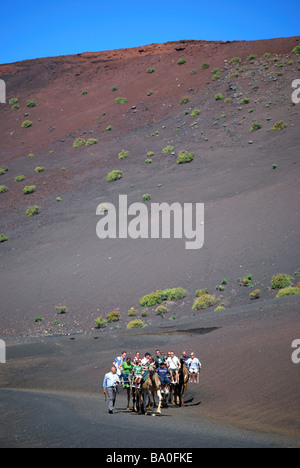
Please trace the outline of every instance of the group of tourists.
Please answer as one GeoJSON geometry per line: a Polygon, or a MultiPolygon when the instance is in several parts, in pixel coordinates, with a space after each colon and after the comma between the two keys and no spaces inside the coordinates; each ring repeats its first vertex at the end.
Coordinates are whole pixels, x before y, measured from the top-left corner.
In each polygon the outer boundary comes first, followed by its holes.
{"type": "Polygon", "coordinates": [[[124,388],[136,387],[137,389],[141,388],[143,376],[147,374],[150,366],[154,367],[160,380],[162,392],[167,391],[168,385],[177,385],[179,382],[179,371],[183,364],[188,368],[190,379],[190,383],[197,383],[197,378],[200,373],[201,367],[201,363],[193,351],[189,356],[184,350],[180,360],[172,350],[166,354],[157,349],[154,357],[148,351],[142,359],[138,351],[132,359],[125,351],[120,356],[116,357],[112,364],[111,371],[105,375],[103,385],[104,393],[109,399],[109,413],[113,414],[118,385],[123,384],[124,388]]]}

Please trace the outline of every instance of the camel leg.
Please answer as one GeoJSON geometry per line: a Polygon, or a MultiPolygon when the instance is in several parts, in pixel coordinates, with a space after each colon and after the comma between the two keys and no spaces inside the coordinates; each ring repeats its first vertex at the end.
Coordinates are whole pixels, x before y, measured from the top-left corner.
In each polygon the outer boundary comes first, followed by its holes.
{"type": "Polygon", "coordinates": [[[141,392],[137,392],[136,395],[137,406],[137,410],[138,414],[143,414],[144,410],[143,395],[143,393],[141,392]]]}
{"type": "Polygon", "coordinates": [[[147,415],[147,407],[145,411],[145,407],[147,395],[149,400],[149,396],[148,392],[142,392],[141,397],[141,412],[142,414],[147,415]]]}
{"type": "Polygon", "coordinates": [[[185,406],[184,402],[186,389],[187,389],[187,384],[184,384],[183,389],[183,391],[181,401],[181,407],[184,407],[185,406]]]}
{"type": "Polygon", "coordinates": [[[137,405],[138,401],[137,392],[135,388],[133,388],[132,391],[133,407],[133,412],[137,412],[137,405]]]}
{"type": "Polygon", "coordinates": [[[157,390],[157,395],[159,399],[159,402],[157,412],[159,414],[161,414],[162,398],[161,390],[157,390]]]}
{"type": "Polygon", "coordinates": [[[174,384],[172,384],[173,401],[173,405],[177,405],[177,386],[174,384]]]}
{"type": "Polygon", "coordinates": [[[127,406],[126,410],[129,410],[130,408],[130,388],[127,388],[127,406]]]}

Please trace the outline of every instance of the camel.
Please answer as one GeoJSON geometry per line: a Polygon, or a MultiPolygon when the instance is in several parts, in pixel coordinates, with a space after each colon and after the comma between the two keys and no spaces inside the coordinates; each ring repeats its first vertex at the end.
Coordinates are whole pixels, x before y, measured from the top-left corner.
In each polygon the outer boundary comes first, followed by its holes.
{"type": "MultiPolygon", "coordinates": [[[[173,389],[173,404],[177,405],[180,407],[184,407],[184,403],[185,393],[188,385],[189,379],[189,373],[187,367],[186,367],[184,359],[180,359],[181,364],[181,368],[179,370],[179,383],[174,385],[172,385],[173,389]]],[[[170,393],[170,400],[171,398],[171,391],[170,393]]]]}
{"type": "Polygon", "coordinates": [[[150,398],[151,393],[154,401],[154,393],[156,392],[159,399],[158,409],[157,410],[157,414],[161,414],[162,399],[161,388],[161,384],[160,380],[158,376],[154,365],[149,365],[149,373],[145,382],[141,382],[141,388],[133,394],[134,408],[139,409],[140,413],[147,414],[144,407],[147,395],[150,401],[150,398]]]}

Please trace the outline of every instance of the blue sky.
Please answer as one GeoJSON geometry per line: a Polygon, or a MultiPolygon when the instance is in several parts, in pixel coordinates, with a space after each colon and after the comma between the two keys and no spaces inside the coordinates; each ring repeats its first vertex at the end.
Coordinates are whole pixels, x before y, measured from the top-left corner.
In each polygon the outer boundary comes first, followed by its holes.
{"type": "Polygon", "coordinates": [[[209,40],[251,40],[300,35],[299,10],[298,1],[264,0],[255,2],[251,1],[202,0],[140,1],[67,0],[65,1],[21,0],[10,1],[0,0],[0,26],[1,36],[0,63],[9,63],[21,60],[43,57],[73,54],[90,51],[97,51],[140,46],[152,43],[159,43],[184,39],[209,40]]]}

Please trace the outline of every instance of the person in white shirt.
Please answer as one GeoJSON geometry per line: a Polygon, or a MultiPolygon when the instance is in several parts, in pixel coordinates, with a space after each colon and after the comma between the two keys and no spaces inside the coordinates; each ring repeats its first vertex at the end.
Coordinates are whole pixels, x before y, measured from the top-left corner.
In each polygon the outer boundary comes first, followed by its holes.
{"type": "Polygon", "coordinates": [[[107,373],[104,378],[103,384],[104,394],[108,395],[109,403],[109,414],[113,414],[116,400],[117,390],[117,386],[120,382],[115,366],[111,367],[111,372],[107,373]]]}
{"type": "Polygon", "coordinates": [[[151,355],[150,353],[146,353],[144,358],[141,361],[143,367],[148,367],[150,362],[151,355]]]}
{"type": "Polygon", "coordinates": [[[195,357],[195,353],[193,352],[191,355],[190,359],[188,359],[186,363],[190,374],[190,383],[197,383],[198,372],[199,373],[200,373],[201,367],[201,362],[195,357]]]}
{"type": "Polygon", "coordinates": [[[178,384],[179,382],[179,374],[178,372],[181,367],[181,365],[180,361],[174,352],[168,352],[168,357],[166,363],[168,368],[169,368],[171,375],[172,383],[178,384]],[[175,378],[174,376],[175,373],[175,378]]]}
{"type": "Polygon", "coordinates": [[[123,352],[121,356],[116,357],[113,363],[114,367],[115,366],[117,373],[117,374],[120,378],[122,374],[121,370],[122,368],[122,363],[125,362],[126,362],[127,353],[125,352],[123,352]]]}

